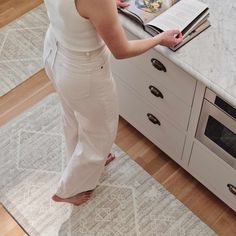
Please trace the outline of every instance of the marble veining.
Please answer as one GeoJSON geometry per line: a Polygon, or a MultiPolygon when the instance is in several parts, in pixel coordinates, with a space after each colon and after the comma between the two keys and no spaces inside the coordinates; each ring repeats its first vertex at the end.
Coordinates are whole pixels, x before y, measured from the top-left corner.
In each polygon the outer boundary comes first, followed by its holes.
{"type": "MultiPolygon", "coordinates": [[[[210,11],[210,17],[211,27],[206,30],[185,45],[177,51],[173,52],[167,48],[158,45],[155,49],[197,79],[203,82],[203,83],[236,108],[236,36],[235,32],[236,26],[236,2],[229,0],[224,1],[206,0],[199,0],[208,4],[210,11]]],[[[132,33],[140,38],[151,37],[136,24],[132,22],[124,16],[120,15],[120,19],[124,27],[132,33]]]]}

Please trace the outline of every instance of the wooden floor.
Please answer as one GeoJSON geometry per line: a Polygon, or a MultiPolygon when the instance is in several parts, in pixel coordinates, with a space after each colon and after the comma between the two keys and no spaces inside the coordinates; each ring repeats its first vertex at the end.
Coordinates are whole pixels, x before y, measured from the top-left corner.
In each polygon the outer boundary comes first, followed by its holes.
{"type": "MultiPolygon", "coordinates": [[[[217,234],[225,236],[236,236],[236,213],[234,212],[220,200],[216,197],[189,174],[167,156],[124,120],[121,117],[119,124],[118,135],[115,143],[126,152],[141,166],[151,175],[182,202],[202,220],[214,230],[217,234]]],[[[49,94],[54,91],[51,84],[45,74],[43,70],[4,96],[0,98],[0,125],[2,125],[36,103],[49,94]]],[[[0,236],[13,236],[24,235],[17,224],[7,212],[0,206],[0,236]]],[[[24,0],[19,1],[11,0],[0,0],[0,23],[3,23],[3,16],[8,13],[2,13],[4,8],[7,12],[7,6],[13,6],[16,1],[15,6],[20,9],[31,9],[33,2],[36,6],[40,1],[36,0],[32,0],[28,1],[24,0]]]]}
{"type": "Polygon", "coordinates": [[[10,22],[19,17],[28,11],[37,6],[43,2],[43,0],[0,0],[0,28],[10,22]]]}
{"type": "Polygon", "coordinates": [[[25,236],[27,235],[22,228],[18,225],[17,224],[13,217],[12,217],[2,205],[1,203],[0,206],[0,236],[25,236]]]}

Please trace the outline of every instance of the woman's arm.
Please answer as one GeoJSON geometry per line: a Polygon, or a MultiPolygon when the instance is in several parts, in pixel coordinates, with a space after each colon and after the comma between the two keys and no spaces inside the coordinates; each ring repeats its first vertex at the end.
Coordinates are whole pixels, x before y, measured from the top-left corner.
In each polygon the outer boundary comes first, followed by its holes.
{"type": "Polygon", "coordinates": [[[182,36],[175,38],[179,34],[179,30],[173,30],[167,31],[156,36],[151,38],[146,39],[134,40],[131,41],[127,40],[126,36],[120,22],[119,21],[116,2],[115,0],[77,0],[77,8],[80,14],[90,20],[96,29],[98,33],[102,38],[110,50],[114,57],[118,59],[122,59],[136,56],[141,54],[145,52],[151,48],[159,44],[168,47],[172,47],[182,41],[182,36]]]}

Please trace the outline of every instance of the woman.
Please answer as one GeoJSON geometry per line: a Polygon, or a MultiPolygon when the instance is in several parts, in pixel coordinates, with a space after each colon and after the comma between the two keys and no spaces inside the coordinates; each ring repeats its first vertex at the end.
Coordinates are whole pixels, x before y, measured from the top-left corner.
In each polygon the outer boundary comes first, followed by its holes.
{"type": "Polygon", "coordinates": [[[170,47],[175,45],[182,40],[181,35],[177,38],[179,31],[177,30],[168,31],[152,38],[132,41],[128,41],[125,35],[118,18],[117,5],[124,7],[128,4],[120,0],[45,0],[47,10],[50,22],[50,25],[46,35],[44,50],[44,60],[46,73],[52,82],[59,96],[62,107],[63,119],[65,138],[70,159],[68,164],[59,182],[56,192],[52,198],[56,202],[66,202],[79,205],[87,201],[91,196],[92,191],[97,185],[105,165],[114,159],[110,152],[113,143],[116,135],[118,120],[118,107],[116,90],[114,81],[111,73],[109,61],[110,51],[115,58],[122,59],[136,56],[159,44],[170,47]]]}

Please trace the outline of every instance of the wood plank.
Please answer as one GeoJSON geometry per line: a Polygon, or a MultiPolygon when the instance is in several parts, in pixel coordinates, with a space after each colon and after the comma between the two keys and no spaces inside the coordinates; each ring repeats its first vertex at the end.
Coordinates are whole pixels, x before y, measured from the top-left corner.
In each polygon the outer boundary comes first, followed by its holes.
{"type": "Polygon", "coordinates": [[[1,204],[0,205],[0,235],[5,236],[27,236],[27,235],[24,231],[17,223],[13,218],[1,204]]]}
{"type": "Polygon", "coordinates": [[[36,7],[42,3],[43,3],[43,0],[20,0],[1,0],[0,3],[0,28],[11,22],[24,14],[29,11],[36,7]]]}
{"type": "Polygon", "coordinates": [[[227,209],[227,210],[223,212],[223,213],[215,222],[213,226],[213,227],[219,235],[235,236],[236,234],[236,229],[235,224],[236,226],[236,222],[235,211],[234,213],[231,209],[227,209]]]}
{"type": "Polygon", "coordinates": [[[27,109],[32,106],[44,97],[53,92],[54,92],[54,89],[51,83],[47,77],[44,70],[42,70],[30,79],[26,81],[19,86],[14,89],[0,99],[0,126],[4,124],[13,118],[27,109]]]}
{"type": "Polygon", "coordinates": [[[1,114],[7,110],[10,105],[15,104],[20,98],[21,100],[23,95],[26,98],[32,94],[38,91],[38,88],[42,88],[45,84],[49,82],[49,81],[44,71],[45,70],[42,70],[40,71],[31,77],[33,79],[24,81],[19,88],[17,87],[13,89],[8,93],[2,96],[2,98],[0,101],[0,114],[1,114]],[[19,92],[15,93],[16,89],[19,92]]]}

